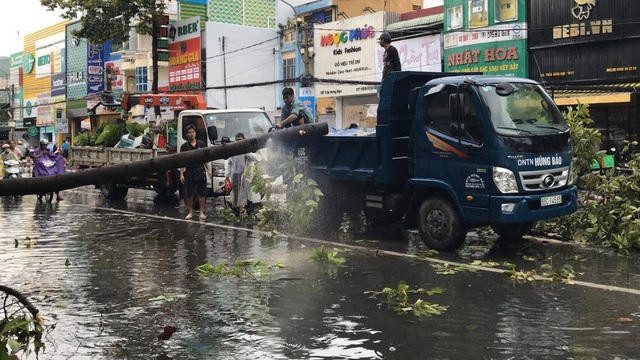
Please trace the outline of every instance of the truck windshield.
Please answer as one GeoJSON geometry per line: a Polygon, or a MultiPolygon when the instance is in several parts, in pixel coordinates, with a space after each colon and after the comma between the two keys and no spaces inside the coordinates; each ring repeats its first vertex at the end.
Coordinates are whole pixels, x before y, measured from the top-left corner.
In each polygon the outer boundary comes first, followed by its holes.
{"type": "Polygon", "coordinates": [[[238,133],[242,133],[246,139],[252,138],[264,134],[268,132],[272,125],[267,115],[262,112],[230,112],[226,113],[207,114],[204,116],[207,126],[216,126],[219,140],[225,137],[235,141],[235,137],[238,133]]]}
{"type": "Polygon", "coordinates": [[[526,83],[511,83],[515,90],[509,95],[503,96],[496,94],[496,86],[479,86],[478,91],[485,105],[494,128],[498,134],[508,136],[529,136],[548,135],[566,132],[568,127],[564,118],[551,99],[539,85],[526,83]]]}

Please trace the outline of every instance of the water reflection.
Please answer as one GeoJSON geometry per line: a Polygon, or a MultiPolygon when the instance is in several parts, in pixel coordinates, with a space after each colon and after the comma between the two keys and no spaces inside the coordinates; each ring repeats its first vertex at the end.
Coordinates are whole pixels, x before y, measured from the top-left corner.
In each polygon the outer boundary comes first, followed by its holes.
{"type": "MultiPolygon", "coordinates": [[[[528,284],[515,286],[500,274],[478,273],[439,275],[424,261],[390,256],[373,256],[374,252],[344,252],[348,265],[329,275],[325,265],[308,261],[317,244],[296,240],[266,240],[244,230],[211,227],[199,223],[147,217],[128,212],[147,206],[146,211],[179,215],[181,210],[158,202],[145,205],[81,198],[54,204],[36,203],[34,197],[25,196],[21,204],[3,204],[0,213],[1,224],[10,224],[0,236],[1,283],[12,284],[27,293],[42,310],[48,322],[57,326],[47,339],[46,359],[82,358],[229,359],[351,359],[496,358],[639,357],[635,344],[639,331],[636,322],[617,324],[614,319],[625,316],[640,320],[637,299],[630,295],[559,284],[528,284]],[[379,300],[367,297],[363,292],[396,286],[402,279],[414,287],[443,287],[445,292],[426,299],[450,307],[443,316],[423,319],[397,315],[379,300]],[[193,269],[205,263],[233,262],[237,259],[261,259],[268,264],[285,263],[285,269],[272,269],[268,277],[199,278],[193,269]],[[166,325],[179,329],[170,339],[159,343],[156,337],[166,325]],[[76,205],[74,201],[85,202],[119,211],[111,211],[76,205]]],[[[556,259],[560,254],[548,253],[556,259]]]]}

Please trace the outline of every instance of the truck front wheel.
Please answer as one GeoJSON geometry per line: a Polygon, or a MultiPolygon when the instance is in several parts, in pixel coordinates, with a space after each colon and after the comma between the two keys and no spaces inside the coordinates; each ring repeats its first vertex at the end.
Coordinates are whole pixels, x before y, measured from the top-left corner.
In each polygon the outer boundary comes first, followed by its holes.
{"type": "Polygon", "coordinates": [[[465,240],[467,231],[457,211],[449,201],[440,197],[428,198],[422,203],[418,216],[418,228],[421,238],[425,244],[431,248],[438,250],[449,251],[454,250],[461,246],[465,240]]]}
{"type": "Polygon", "coordinates": [[[109,200],[123,200],[126,196],[128,192],[128,187],[124,186],[120,186],[114,182],[108,182],[100,185],[100,190],[103,196],[109,200]]]}
{"type": "Polygon", "coordinates": [[[522,237],[530,231],[534,224],[534,222],[524,222],[526,223],[502,224],[497,224],[491,225],[492,230],[498,235],[500,236],[500,242],[516,242],[522,239],[522,237]]]}

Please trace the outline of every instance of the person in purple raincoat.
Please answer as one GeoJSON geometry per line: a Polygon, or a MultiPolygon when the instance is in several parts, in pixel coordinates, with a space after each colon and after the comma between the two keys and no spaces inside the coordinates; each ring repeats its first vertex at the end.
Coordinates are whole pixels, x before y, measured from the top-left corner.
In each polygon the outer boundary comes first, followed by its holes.
{"type": "MultiPolygon", "coordinates": [[[[33,173],[33,177],[57,175],[60,174],[64,174],[65,170],[65,165],[62,156],[51,152],[48,147],[49,143],[45,138],[39,142],[39,147],[33,154],[34,162],[33,173]]],[[[58,192],[56,192],[57,201],[63,201],[58,192]]],[[[38,195],[38,200],[42,201],[42,195],[38,195]]]]}

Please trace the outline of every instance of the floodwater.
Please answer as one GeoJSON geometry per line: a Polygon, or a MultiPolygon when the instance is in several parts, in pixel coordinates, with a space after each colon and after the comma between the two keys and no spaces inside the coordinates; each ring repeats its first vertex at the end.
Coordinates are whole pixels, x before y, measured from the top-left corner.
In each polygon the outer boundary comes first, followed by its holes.
{"type": "MultiPolygon", "coordinates": [[[[180,220],[185,213],[170,201],[155,199],[150,191],[133,192],[126,203],[108,204],[91,190],[65,193],[65,201],[57,204],[37,204],[34,196],[25,196],[19,201],[1,199],[0,220],[4,228],[0,236],[0,282],[26,293],[43,314],[49,326],[41,359],[479,359],[640,358],[638,343],[640,316],[640,295],[590,286],[537,281],[518,285],[503,274],[485,271],[441,275],[428,262],[411,255],[426,250],[417,240],[401,240],[390,235],[371,241],[349,242],[350,250],[338,253],[347,259],[343,267],[337,268],[308,260],[324,241],[312,239],[268,239],[253,231],[180,220]],[[449,307],[442,315],[422,318],[396,314],[379,300],[364,292],[396,286],[402,280],[413,288],[443,288],[445,292],[420,298],[449,307]],[[261,260],[270,265],[283,264],[284,268],[271,268],[268,274],[199,278],[194,268],[208,262],[214,265],[239,259],[261,260]],[[162,342],[156,338],[166,325],[178,328],[170,339],[162,342]],[[165,300],[150,300],[164,295],[165,300]]],[[[634,259],[573,246],[547,245],[532,241],[523,247],[485,253],[483,261],[512,262],[527,270],[549,261],[555,265],[571,264],[577,272],[584,272],[577,280],[640,290],[639,265],[634,259]],[[523,255],[540,259],[536,262],[523,260],[523,255]]],[[[466,263],[473,260],[455,254],[440,254],[437,258],[466,263]]]]}

